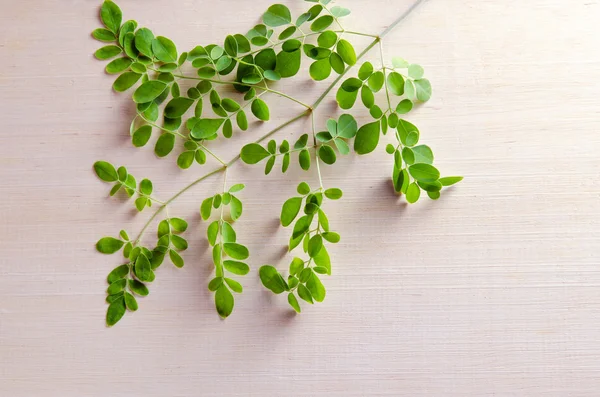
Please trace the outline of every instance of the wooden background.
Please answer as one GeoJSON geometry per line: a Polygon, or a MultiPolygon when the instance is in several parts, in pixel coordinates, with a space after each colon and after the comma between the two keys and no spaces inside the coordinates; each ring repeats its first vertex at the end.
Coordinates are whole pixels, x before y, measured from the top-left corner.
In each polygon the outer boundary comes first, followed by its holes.
{"type": "MultiPolygon", "coordinates": [[[[253,271],[242,280],[245,288],[230,319],[219,320],[206,285],[211,276],[211,262],[198,209],[202,199],[218,191],[222,178],[214,177],[182,196],[169,211],[191,221],[183,270],[164,264],[137,314],[129,314],[113,329],[104,328],[106,275],[120,259],[96,253],[94,243],[103,235],[114,235],[123,227],[135,236],[152,212],[135,213],[132,204],[106,197],[109,186],[98,181],[90,168],[96,159],[127,165],[133,175],[152,178],[158,198],[167,198],[216,164],[178,171],[174,156],[158,161],[150,148],[133,149],[127,130],[134,110],[128,95],[111,92],[112,80],[92,54],[99,45],[89,34],[98,25],[99,0],[0,1],[0,110],[3,125],[0,137],[0,396],[78,396],[598,396],[600,388],[600,184],[598,179],[600,142],[600,0],[426,0],[384,40],[386,58],[398,55],[423,65],[434,87],[433,99],[409,117],[422,130],[422,141],[432,146],[443,174],[462,174],[467,178],[436,202],[427,200],[408,207],[390,191],[391,160],[381,144],[376,153],[363,157],[350,156],[324,172],[325,185],[344,188],[344,199],[328,206],[332,227],[342,233],[342,241],[332,249],[333,275],[324,280],[328,293],[325,302],[292,316],[284,296],[274,296],[263,289],[255,271],[266,262],[285,270],[291,257],[283,252],[290,232],[278,226],[277,218],[282,201],[293,195],[299,180],[317,181],[313,171],[264,176],[259,168],[236,163],[228,182],[246,182],[244,214],[238,226],[238,238],[250,247],[253,271]]],[[[270,1],[194,1],[120,0],[124,15],[174,40],[180,49],[223,40],[226,34],[250,29],[270,1]]],[[[344,20],[347,27],[377,34],[410,5],[412,0],[339,1],[354,12],[344,20]]],[[[273,121],[211,146],[225,158],[301,109],[294,104],[271,96],[273,121]]],[[[300,78],[276,86],[311,103],[329,82],[309,82],[305,69],[300,78]]],[[[339,113],[331,95],[318,111],[319,123],[339,113]]],[[[309,130],[308,123],[298,122],[278,135],[292,139],[309,130]]],[[[308,4],[289,0],[295,16],[308,4]]]]}

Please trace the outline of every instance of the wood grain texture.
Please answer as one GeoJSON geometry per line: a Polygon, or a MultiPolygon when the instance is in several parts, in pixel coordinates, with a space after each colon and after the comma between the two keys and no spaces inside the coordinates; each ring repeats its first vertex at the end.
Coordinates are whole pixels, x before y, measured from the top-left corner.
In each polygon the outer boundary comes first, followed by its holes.
{"type": "MultiPolygon", "coordinates": [[[[111,79],[91,54],[99,45],[89,35],[97,25],[98,0],[25,0],[18,2],[2,1],[0,20],[0,98],[3,132],[0,136],[0,395],[13,397],[88,396],[597,396],[600,388],[600,181],[600,101],[599,0],[427,0],[385,39],[385,56],[399,55],[423,65],[434,86],[434,98],[410,117],[436,154],[436,163],[444,174],[465,174],[466,180],[437,201],[407,206],[390,191],[391,162],[381,146],[377,154],[359,158],[351,156],[323,172],[326,185],[344,188],[345,198],[329,208],[331,225],[342,233],[342,242],[332,249],[333,275],[326,279],[327,300],[297,316],[290,315],[285,298],[265,292],[255,274],[259,265],[269,263],[285,268],[290,258],[283,253],[289,232],[277,226],[278,209],[302,178],[315,181],[315,175],[297,171],[265,177],[259,168],[238,164],[230,171],[230,183],[245,181],[245,210],[237,235],[250,247],[253,272],[243,280],[245,291],[237,300],[234,314],[224,322],[217,317],[206,285],[211,275],[209,251],[203,240],[206,226],[198,217],[199,202],[219,189],[221,177],[213,177],[176,201],[169,213],[190,219],[189,248],[184,269],[162,266],[148,298],[140,300],[140,310],[109,330],[104,327],[106,275],[118,259],[95,253],[94,241],[123,227],[135,235],[151,213],[134,214],[131,204],[107,198],[107,187],[95,178],[90,167],[97,158],[128,166],[134,175],[153,179],[158,197],[167,198],[215,164],[180,172],[173,157],[157,161],[150,149],[133,149],[127,132],[133,109],[129,98],[110,91],[111,79]]],[[[181,49],[222,40],[226,34],[253,26],[270,1],[120,1],[125,16],[173,39],[181,49]]],[[[411,4],[409,0],[341,1],[353,11],[345,24],[356,30],[379,32],[411,4]]],[[[240,147],[300,110],[295,104],[270,97],[279,109],[277,119],[213,146],[226,159],[240,147]]],[[[300,80],[278,84],[280,91],[298,90],[298,97],[311,102],[327,84],[300,80]]],[[[339,113],[331,96],[318,111],[319,122],[339,113]]],[[[308,123],[298,122],[278,135],[290,139],[309,129],[308,123]]],[[[294,12],[306,4],[290,1],[294,12]]]]}

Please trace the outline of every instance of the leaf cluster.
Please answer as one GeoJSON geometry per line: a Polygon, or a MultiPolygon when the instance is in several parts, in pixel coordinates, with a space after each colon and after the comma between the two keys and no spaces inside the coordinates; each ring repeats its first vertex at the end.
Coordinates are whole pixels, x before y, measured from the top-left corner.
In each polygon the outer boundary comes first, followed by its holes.
{"type": "Polygon", "coordinates": [[[322,302],[326,296],[326,291],[318,275],[331,275],[331,262],[326,243],[336,243],[340,241],[340,234],[330,230],[328,218],[322,207],[324,199],[337,200],[342,197],[342,189],[335,188],[311,190],[307,182],[301,182],[297,188],[298,195],[285,201],[282,207],[280,218],[282,226],[289,227],[294,223],[292,234],[289,241],[289,251],[293,250],[301,244],[303,252],[309,257],[305,260],[296,256],[290,264],[287,280],[271,265],[262,266],[259,272],[261,281],[266,288],[277,294],[288,292],[288,302],[297,313],[301,311],[296,295],[301,299],[311,304],[315,302],[322,302]]]}

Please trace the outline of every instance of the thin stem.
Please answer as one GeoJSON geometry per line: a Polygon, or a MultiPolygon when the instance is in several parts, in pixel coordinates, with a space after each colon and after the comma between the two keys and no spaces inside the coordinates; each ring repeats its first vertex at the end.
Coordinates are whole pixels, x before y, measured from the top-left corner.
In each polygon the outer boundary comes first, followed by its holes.
{"type": "Polygon", "coordinates": [[[379,38],[383,38],[384,37],[391,31],[410,14],[411,14],[414,9],[421,4],[424,0],[416,0],[403,14],[394,21],[380,34],[379,33],[379,38]]]}
{"type": "MultiPolygon", "coordinates": [[[[316,151],[315,154],[315,158],[318,177],[321,190],[323,189],[323,184],[320,169],[318,151],[316,151]]],[[[313,139],[314,145],[316,148],[317,144],[316,135],[315,123],[314,112],[311,112],[311,120],[313,139]]]]}
{"type": "Polygon", "coordinates": [[[134,245],[136,245],[141,239],[145,231],[153,220],[154,220],[159,213],[166,208],[167,204],[162,204],[149,219],[143,227],[138,235],[138,237],[134,241],[134,245]]]}
{"type": "Polygon", "coordinates": [[[383,50],[381,41],[379,41],[379,45],[380,53],[382,68],[384,76],[384,82],[388,106],[388,110],[392,109],[391,108],[391,103],[390,99],[388,86],[387,82],[387,78],[386,69],[384,65],[384,61],[383,50]]]}
{"type": "Polygon", "coordinates": [[[378,36],[376,35],[364,33],[353,31],[344,30],[343,33],[348,34],[360,36],[370,37],[373,38],[377,38],[378,36]]]}
{"type": "MultiPolygon", "coordinates": [[[[306,116],[311,111],[307,110],[299,114],[293,118],[281,124],[270,131],[255,141],[253,143],[259,143],[263,141],[279,131],[289,125],[301,118],[306,116]]],[[[229,167],[235,163],[240,159],[241,155],[242,154],[238,154],[227,163],[227,167],[229,167]]]]}
{"type": "Polygon", "coordinates": [[[186,140],[188,140],[188,138],[182,134],[177,131],[174,131],[166,129],[147,119],[143,114],[138,112],[137,116],[141,117],[145,122],[152,126],[168,133],[171,133],[177,135],[186,140]]]}
{"type": "Polygon", "coordinates": [[[223,171],[228,167],[224,166],[223,166],[210,172],[197,179],[185,187],[173,196],[168,200],[167,200],[165,204],[169,204],[172,202],[188,190],[197,184],[201,182],[211,176],[218,173],[223,171]]]}
{"type": "Polygon", "coordinates": [[[204,145],[203,144],[199,144],[200,148],[201,147],[207,152],[220,163],[224,166],[227,166],[227,164],[219,157],[210,150],[204,145]]]}
{"type": "Polygon", "coordinates": [[[282,92],[265,87],[258,86],[253,84],[246,83],[233,81],[223,81],[221,80],[207,79],[177,74],[172,75],[179,78],[194,80],[207,81],[218,84],[239,85],[244,86],[251,87],[269,92],[274,94],[279,95],[299,104],[308,109],[312,108],[311,106],[297,99],[282,92]]]}

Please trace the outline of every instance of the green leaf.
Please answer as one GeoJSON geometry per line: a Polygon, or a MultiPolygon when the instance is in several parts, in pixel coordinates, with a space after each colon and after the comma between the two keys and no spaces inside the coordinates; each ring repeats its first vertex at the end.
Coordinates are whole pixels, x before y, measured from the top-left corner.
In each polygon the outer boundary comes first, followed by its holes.
{"type": "Polygon", "coordinates": [[[176,235],[171,235],[171,242],[176,249],[179,250],[185,250],[189,247],[188,246],[187,240],[180,236],[176,235]]]}
{"type": "Polygon", "coordinates": [[[206,139],[211,137],[215,135],[223,123],[225,119],[221,118],[215,119],[204,118],[197,121],[194,125],[190,133],[191,136],[196,139],[206,139]]]}
{"type": "Polygon", "coordinates": [[[141,281],[153,281],[154,277],[149,260],[145,255],[140,255],[136,258],[134,269],[136,277],[141,281]]]}
{"type": "Polygon", "coordinates": [[[302,169],[306,171],[310,168],[311,159],[310,158],[310,154],[308,150],[307,149],[303,149],[299,154],[299,163],[302,169]]]}
{"type": "Polygon", "coordinates": [[[258,98],[254,99],[251,105],[251,110],[254,115],[260,120],[264,121],[268,121],[270,117],[269,111],[269,107],[267,105],[262,99],[258,98]]]}
{"type": "Polygon", "coordinates": [[[357,130],[357,123],[353,116],[349,114],[342,114],[337,122],[337,126],[335,134],[340,137],[349,139],[353,138],[356,134],[357,130]]]}
{"type": "Polygon", "coordinates": [[[226,278],[224,279],[227,284],[233,291],[238,293],[242,293],[243,289],[242,285],[238,282],[234,280],[229,278],[226,278]]]}
{"type": "Polygon", "coordinates": [[[154,35],[149,29],[145,28],[141,28],[135,32],[135,47],[141,53],[149,57],[153,56],[152,48],[152,44],[154,40],[154,35]]]}
{"type": "Polygon", "coordinates": [[[321,235],[315,235],[309,240],[308,247],[308,254],[311,258],[316,256],[323,247],[323,243],[321,235]]]}
{"type": "Polygon", "coordinates": [[[156,58],[160,61],[168,63],[170,62],[173,63],[177,62],[178,58],[177,50],[175,44],[169,39],[165,37],[161,36],[157,36],[152,42],[152,50],[156,58]]]}
{"type": "Polygon", "coordinates": [[[213,221],[209,226],[207,229],[207,239],[210,245],[213,246],[215,245],[219,230],[219,221],[213,221]]]}
{"type": "Polygon", "coordinates": [[[108,59],[113,58],[121,53],[122,51],[120,47],[113,45],[108,45],[110,46],[106,46],[99,49],[95,52],[95,57],[100,60],[104,60],[108,59]]]}
{"type": "Polygon", "coordinates": [[[383,87],[384,81],[384,74],[380,71],[378,71],[374,73],[369,77],[367,82],[369,86],[373,92],[377,92],[383,87]]]}
{"type": "Polygon", "coordinates": [[[339,18],[346,16],[350,14],[350,10],[347,9],[339,6],[335,6],[331,8],[331,14],[336,17],[339,18]]]}
{"type": "Polygon", "coordinates": [[[265,265],[260,268],[259,273],[260,278],[263,285],[274,293],[279,294],[287,290],[288,286],[287,284],[277,269],[269,265],[265,265]]]}
{"type": "Polygon", "coordinates": [[[336,243],[340,241],[340,236],[338,233],[332,232],[324,232],[322,235],[322,237],[326,240],[331,243],[336,243]]]}
{"type": "Polygon", "coordinates": [[[292,52],[298,49],[302,46],[302,42],[300,40],[294,39],[289,39],[291,40],[286,40],[282,45],[282,50],[286,52],[292,52]]]}
{"type": "Polygon", "coordinates": [[[122,318],[125,313],[126,309],[125,298],[121,297],[110,304],[107,311],[106,318],[106,323],[109,327],[114,325],[122,318]]]}
{"type": "Polygon", "coordinates": [[[357,132],[356,137],[354,143],[354,149],[356,153],[361,154],[366,154],[372,152],[377,146],[379,141],[380,133],[380,121],[374,121],[376,122],[369,123],[362,126],[360,128],[357,132]]]}
{"type": "Polygon", "coordinates": [[[186,231],[188,226],[188,223],[184,220],[180,218],[169,218],[169,223],[174,230],[181,233],[186,231]]]}
{"type": "Polygon", "coordinates": [[[298,301],[294,294],[291,291],[288,295],[288,302],[293,309],[298,313],[302,312],[298,302],[298,301]]]}
{"type": "MultiPolygon", "coordinates": [[[[232,242],[236,242],[236,235],[235,231],[231,225],[227,222],[223,220],[221,233],[222,235],[222,241],[226,243],[232,242]]],[[[224,199],[224,203],[227,204],[225,201],[224,199]]]]}
{"type": "Polygon", "coordinates": [[[421,189],[425,190],[427,192],[438,192],[442,189],[442,185],[439,181],[436,181],[432,182],[417,182],[417,183],[421,189]]]}
{"type": "Polygon", "coordinates": [[[336,33],[330,30],[324,32],[319,35],[317,41],[319,46],[325,48],[329,48],[335,45],[337,41],[338,37],[336,33]]]}
{"type": "Polygon", "coordinates": [[[302,195],[307,195],[309,192],[310,194],[310,187],[306,182],[302,182],[298,185],[297,190],[297,192],[302,195]]]}
{"type": "Polygon", "coordinates": [[[167,84],[161,81],[157,80],[151,80],[144,83],[139,87],[136,90],[133,95],[134,102],[139,103],[144,103],[152,101],[158,97],[166,88],[167,84]]]}
{"type": "Polygon", "coordinates": [[[146,296],[150,293],[149,292],[148,288],[141,282],[137,280],[131,280],[130,278],[129,282],[129,286],[130,290],[138,295],[142,296],[146,296]]]}
{"type": "Polygon", "coordinates": [[[292,238],[296,238],[303,235],[309,230],[312,220],[313,216],[311,215],[306,215],[301,217],[297,220],[293,230],[292,238]]]}
{"type": "Polygon", "coordinates": [[[329,145],[325,144],[321,146],[320,146],[317,153],[319,158],[325,163],[329,165],[331,165],[335,163],[336,159],[336,155],[334,150],[329,145]]]}
{"type": "Polygon", "coordinates": [[[311,24],[310,29],[314,32],[322,31],[323,30],[330,26],[334,20],[333,16],[329,15],[324,15],[318,18],[311,24]]]}
{"type": "Polygon", "coordinates": [[[230,35],[228,35],[225,40],[224,45],[225,52],[229,55],[233,57],[237,56],[238,49],[238,45],[237,41],[234,36],[230,35]]]}
{"type": "Polygon", "coordinates": [[[317,275],[313,272],[306,283],[306,286],[314,300],[318,302],[322,302],[326,296],[326,292],[324,287],[317,275]]]}
{"type": "Polygon", "coordinates": [[[338,188],[328,188],[330,189],[326,189],[324,193],[327,198],[333,200],[337,200],[341,198],[343,194],[342,190],[338,188]]]}
{"type": "Polygon", "coordinates": [[[107,277],[107,281],[110,285],[111,284],[116,281],[125,277],[129,272],[129,266],[124,264],[117,267],[111,271],[107,277]]]}
{"type": "Polygon", "coordinates": [[[278,37],[279,40],[284,40],[292,36],[297,30],[296,26],[289,26],[280,33],[278,37]]]}
{"type": "Polygon", "coordinates": [[[423,68],[419,65],[415,64],[411,64],[408,68],[408,75],[413,79],[417,80],[422,78],[424,74],[424,72],[423,68]]]}
{"type": "Polygon", "coordinates": [[[223,283],[223,278],[221,277],[215,277],[210,281],[208,285],[208,289],[211,291],[216,291],[223,283]]]}
{"type": "Polygon", "coordinates": [[[164,133],[160,135],[155,145],[155,152],[158,157],[165,157],[173,150],[175,141],[175,135],[171,133],[164,133]]]}
{"type": "Polygon", "coordinates": [[[374,68],[373,70],[373,66],[370,62],[366,62],[364,63],[363,63],[359,70],[358,75],[359,79],[363,80],[363,81],[370,77],[372,75],[374,68]]]}
{"type": "Polygon", "coordinates": [[[169,250],[169,255],[170,259],[175,266],[179,268],[182,268],[184,265],[184,261],[182,257],[174,250],[170,249],[172,250],[169,250]]]}
{"type": "Polygon", "coordinates": [[[412,101],[408,99],[405,99],[398,103],[398,104],[396,108],[396,112],[400,114],[405,114],[411,111],[413,107],[413,105],[412,101]]]}
{"type": "Polygon", "coordinates": [[[297,289],[298,295],[300,298],[309,303],[312,304],[314,303],[312,296],[309,290],[304,285],[300,284],[297,289]]]}
{"type": "Polygon", "coordinates": [[[420,79],[418,80],[414,80],[414,83],[416,87],[416,95],[418,100],[422,102],[426,102],[427,101],[431,98],[432,92],[431,84],[430,84],[429,80],[425,79],[420,79]]]}
{"type": "Polygon", "coordinates": [[[283,204],[281,212],[280,219],[282,226],[286,227],[290,225],[294,220],[298,214],[300,210],[302,203],[303,199],[300,197],[292,197],[283,204]]]}
{"type": "Polygon", "coordinates": [[[364,85],[361,90],[361,99],[365,107],[369,109],[373,107],[375,103],[375,100],[374,95],[370,88],[366,85],[364,85]]]}
{"type": "Polygon", "coordinates": [[[332,68],[336,73],[341,74],[344,72],[345,68],[344,62],[343,61],[339,54],[333,52],[332,51],[329,57],[329,62],[332,68]]]}
{"type": "Polygon", "coordinates": [[[439,183],[440,182],[442,186],[451,186],[463,180],[463,177],[461,176],[453,176],[449,177],[444,177],[439,179],[439,183]]]}
{"type": "Polygon", "coordinates": [[[194,101],[193,99],[183,97],[179,97],[171,100],[166,106],[164,110],[165,116],[171,118],[177,118],[183,116],[188,109],[193,105],[194,101]]]}
{"type": "Polygon", "coordinates": [[[396,72],[391,72],[387,77],[387,84],[390,92],[395,95],[400,96],[404,95],[404,84],[405,86],[404,78],[400,74],[396,72]]]}
{"type": "Polygon", "coordinates": [[[289,9],[285,5],[279,4],[275,4],[270,6],[263,16],[263,22],[268,26],[272,27],[276,27],[284,25],[291,23],[291,14],[289,9]]]}
{"type": "Polygon", "coordinates": [[[341,88],[347,92],[351,92],[359,90],[362,86],[362,81],[356,78],[349,78],[343,82],[341,88]]]}
{"type": "Polygon", "coordinates": [[[394,57],[393,59],[392,57],[392,63],[394,68],[407,68],[409,65],[409,63],[405,60],[402,58],[398,57],[394,57]]]}
{"type": "Polygon", "coordinates": [[[152,183],[151,181],[147,179],[143,179],[140,183],[140,189],[141,193],[145,195],[149,195],[152,193],[153,189],[152,183]]]}
{"type": "Polygon", "coordinates": [[[119,279],[110,284],[110,285],[107,290],[108,295],[113,295],[123,291],[127,283],[127,279],[119,279]]]}
{"type": "Polygon", "coordinates": [[[213,197],[209,197],[203,201],[200,208],[200,212],[203,219],[203,220],[207,220],[210,217],[212,209],[213,201],[213,197]]]}
{"type": "Polygon", "coordinates": [[[309,72],[311,77],[316,81],[320,81],[326,79],[331,73],[331,67],[329,59],[325,58],[327,59],[322,59],[314,62],[310,65],[309,72]]]}
{"type": "Polygon", "coordinates": [[[413,178],[420,182],[433,182],[438,180],[440,176],[439,172],[433,165],[422,163],[412,165],[407,169],[413,178]]]}
{"type": "Polygon", "coordinates": [[[420,133],[417,127],[411,123],[403,119],[400,119],[397,128],[400,138],[401,142],[405,145],[411,147],[418,143],[420,133]]]}
{"type": "Polygon", "coordinates": [[[234,300],[233,296],[227,287],[222,283],[217,289],[215,295],[215,303],[216,309],[218,313],[222,318],[226,318],[232,313],[234,306],[234,300]]]}
{"type": "MultiPolygon", "coordinates": [[[[157,236],[160,238],[166,235],[172,234],[171,233],[170,225],[167,220],[163,220],[159,223],[158,227],[157,236]]],[[[167,245],[169,244],[164,244],[167,245]]]]}
{"type": "Polygon", "coordinates": [[[118,175],[116,170],[113,165],[105,161],[96,161],[93,167],[95,172],[100,179],[106,182],[114,182],[118,180],[118,175]]]}
{"type": "Polygon", "coordinates": [[[300,273],[303,269],[304,267],[304,262],[301,258],[295,257],[290,264],[289,271],[290,271],[290,275],[296,275],[300,273]]]}
{"type": "Polygon", "coordinates": [[[336,96],[336,100],[342,109],[351,109],[354,104],[358,95],[358,91],[356,90],[350,92],[346,91],[343,87],[340,87],[337,92],[336,96]]]}
{"type": "Polygon", "coordinates": [[[113,89],[118,92],[123,92],[132,87],[143,75],[133,72],[125,72],[118,77],[113,84],[113,89]]]}
{"type": "Polygon", "coordinates": [[[125,38],[130,32],[133,36],[133,33],[137,27],[138,23],[134,20],[128,20],[122,25],[119,31],[118,40],[119,40],[119,44],[124,47],[125,42],[125,38]]]}
{"type": "MultiPolygon", "coordinates": [[[[406,164],[411,165],[415,163],[415,155],[411,148],[405,146],[402,150],[402,157],[403,157],[406,164]]],[[[398,161],[395,162],[398,167],[401,163],[398,161]]]]}
{"type": "Polygon", "coordinates": [[[122,20],[122,13],[119,7],[113,2],[109,0],[105,0],[103,4],[100,11],[101,19],[104,25],[111,31],[115,34],[117,34],[121,26],[122,20]]]}
{"type": "Polygon", "coordinates": [[[434,157],[433,153],[430,147],[426,145],[421,145],[411,148],[414,155],[414,162],[419,163],[433,164],[434,157]]]}
{"type": "Polygon", "coordinates": [[[145,197],[138,197],[135,201],[135,205],[138,211],[140,212],[145,208],[148,203],[148,199],[145,197]]]}
{"type": "Polygon", "coordinates": [[[337,52],[345,63],[351,66],[355,64],[357,60],[356,54],[354,49],[350,42],[344,39],[338,41],[336,48],[337,52]]]}
{"type": "Polygon", "coordinates": [[[99,29],[95,29],[92,33],[92,36],[96,39],[100,41],[107,42],[113,42],[117,39],[114,33],[107,29],[101,28],[97,28],[99,29]]]}
{"type": "Polygon", "coordinates": [[[240,244],[234,243],[223,243],[223,249],[227,255],[234,259],[241,260],[248,258],[249,254],[248,249],[244,246],[240,244]]]}
{"type": "Polygon", "coordinates": [[[234,274],[239,275],[244,275],[248,274],[250,269],[248,265],[242,262],[230,260],[225,260],[223,264],[226,270],[234,274]]]}
{"type": "Polygon", "coordinates": [[[127,308],[132,311],[136,311],[138,309],[138,305],[137,301],[133,295],[127,292],[125,292],[124,297],[125,303],[127,308]]]}
{"type": "Polygon", "coordinates": [[[106,72],[110,74],[118,74],[126,70],[131,65],[132,61],[128,58],[119,58],[110,62],[106,67],[106,72]]]}
{"type": "Polygon", "coordinates": [[[420,196],[420,190],[419,186],[415,183],[413,181],[408,187],[406,194],[406,199],[410,204],[417,202],[420,196]]]}
{"type": "Polygon", "coordinates": [[[242,202],[236,197],[232,195],[231,197],[230,208],[230,214],[233,221],[238,220],[242,213],[242,202]]]}
{"type": "Polygon", "coordinates": [[[106,254],[112,254],[120,250],[124,243],[124,242],[118,239],[111,237],[104,237],[97,242],[96,247],[99,252],[106,254]]]}
{"type": "Polygon", "coordinates": [[[245,163],[250,164],[255,164],[261,161],[270,155],[270,154],[264,147],[259,144],[255,143],[250,144],[246,145],[242,148],[241,153],[241,158],[245,163]]]}
{"type": "Polygon", "coordinates": [[[275,69],[280,75],[283,78],[291,77],[297,74],[300,68],[301,62],[301,53],[300,49],[290,52],[282,51],[277,54],[276,69],[275,69]]]}
{"type": "Polygon", "coordinates": [[[180,168],[185,169],[187,169],[191,167],[195,158],[195,151],[184,151],[178,156],[177,160],[177,164],[180,168]]]}

